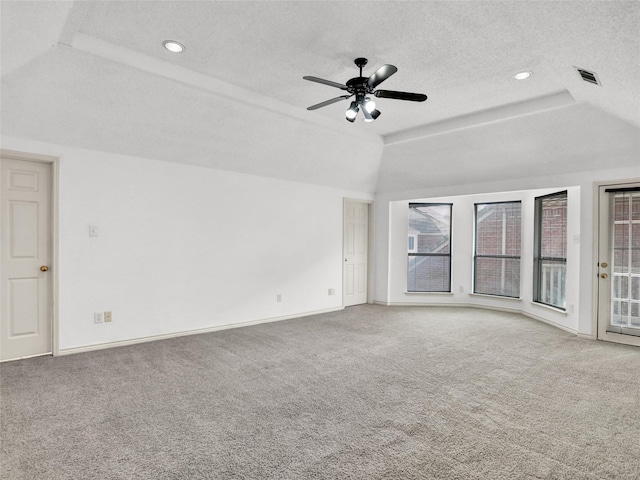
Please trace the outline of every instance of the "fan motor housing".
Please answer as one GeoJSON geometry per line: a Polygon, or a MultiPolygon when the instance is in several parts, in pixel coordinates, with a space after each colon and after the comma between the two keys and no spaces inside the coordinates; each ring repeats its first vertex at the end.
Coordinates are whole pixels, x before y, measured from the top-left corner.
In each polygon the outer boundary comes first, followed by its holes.
{"type": "Polygon", "coordinates": [[[367,85],[368,79],[367,77],[354,77],[346,82],[347,90],[350,93],[370,93],[374,90],[367,85]]]}

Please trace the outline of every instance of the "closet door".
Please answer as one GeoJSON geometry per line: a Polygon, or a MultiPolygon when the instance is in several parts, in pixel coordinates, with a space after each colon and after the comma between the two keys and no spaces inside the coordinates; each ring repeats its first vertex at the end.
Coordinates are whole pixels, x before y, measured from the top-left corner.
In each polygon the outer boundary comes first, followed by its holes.
{"type": "Polygon", "coordinates": [[[0,360],[7,360],[50,353],[52,349],[52,308],[50,263],[51,257],[51,164],[3,158],[1,162],[1,205],[2,211],[1,264],[0,360]]]}

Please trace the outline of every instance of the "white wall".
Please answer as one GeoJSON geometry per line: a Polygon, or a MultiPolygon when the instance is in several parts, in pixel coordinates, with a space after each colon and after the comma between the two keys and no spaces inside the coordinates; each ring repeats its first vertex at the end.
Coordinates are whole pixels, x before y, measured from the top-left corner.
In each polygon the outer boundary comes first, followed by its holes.
{"type": "Polygon", "coordinates": [[[377,266],[373,299],[378,303],[475,305],[495,307],[520,311],[584,335],[595,335],[593,309],[593,278],[595,274],[594,249],[594,211],[593,182],[621,180],[640,176],[640,163],[635,167],[621,168],[552,176],[531,177],[474,184],[447,186],[402,192],[380,194],[376,196],[376,207],[375,261],[377,266]],[[523,224],[521,301],[471,295],[473,240],[473,203],[480,201],[498,201],[519,198],[523,199],[523,224]],[[453,244],[452,295],[426,294],[420,295],[406,294],[406,258],[407,204],[417,199],[435,199],[454,202],[452,240],[453,244]],[[573,312],[562,313],[531,303],[533,258],[533,197],[544,193],[562,190],[569,186],[567,305],[574,305],[573,312]],[[465,293],[458,292],[461,285],[465,293]]]}
{"type": "Polygon", "coordinates": [[[232,324],[342,308],[342,217],[344,197],[372,199],[371,194],[266,178],[199,167],[40,143],[4,137],[2,148],[59,157],[59,345],[61,350],[232,324]],[[112,324],[93,324],[93,311],[113,311],[112,324]],[[88,225],[98,226],[98,237],[88,236],[88,225]],[[276,303],[276,294],[282,294],[282,303],[276,303]],[[330,288],[335,289],[335,296],[327,295],[330,288]]]}
{"type": "MultiPolygon", "coordinates": [[[[372,194],[119,155],[3,136],[1,148],[60,157],[59,240],[59,340],[61,350],[86,346],[340,308],[342,275],[342,210],[344,197],[374,199],[372,194]],[[93,311],[111,310],[115,320],[110,324],[93,324],[93,311]],[[88,225],[98,225],[99,237],[88,237],[88,225]],[[283,303],[275,303],[276,294],[283,294],[283,303]],[[327,295],[328,288],[336,289],[336,296],[327,295]]],[[[383,303],[445,303],[442,297],[425,302],[425,297],[405,297],[406,277],[399,266],[406,265],[406,222],[391,211],[411,199],[442,198],[473,195],[490,198],[484,194],[541,189],[552,191],[572,185],[580,194],[570,193],[569,246],[579,234],[580,248],[571,248],[568,261],[573,265],[569,279],[568,304],[574,304],[574,313],[565,315],[522,301],[519,308],[510,300],[470,297],[473,209],[455,207],[454,243],[462,249],[454,260],[454,294],[448,301],[454,303],[490,305],[529,312],[583,334],[593,335],[594,215],[593,182],[640,177],[640,162],[637,166],[550,176],[528,177],[484,183],[444,186],[375,195],[374,217],[374,300],[383,303]],[[466,291],[461,295],[456,290],[461,284],[466,291]]],[[[532,290],[523,273],[522,295],[532,290]]],[[[532,238],[523,237],[523,252],[531,248],[532,238]]]]}

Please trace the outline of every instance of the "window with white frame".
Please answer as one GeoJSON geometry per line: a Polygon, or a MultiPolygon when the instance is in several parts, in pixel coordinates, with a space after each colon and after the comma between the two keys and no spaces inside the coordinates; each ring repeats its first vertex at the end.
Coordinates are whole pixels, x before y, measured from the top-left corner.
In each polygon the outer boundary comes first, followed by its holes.
{"type": "Polygon", "coordinates": [[[534,245],[534,287],[533,298],[535,302],[552,306],[564,310],[566,306],[566,294],[567,220],[567,191],[560,192],[536,198],[535,203],[534,245]]]}
{"type": "Polygon", "coordinates": [[[611,325],[625,329],[614,329],[610,331],[636,335],[640,335],[640,192],[632,188],[605,190],[613,195],[611,210],[613,225],[610,238],[611,256],[611,325]]]}
{"type": "Polygon", "coordinates": [[[408,259],[407,292],[451,292],[451,226],[452,204],[432,203],[410,203],[408,214],[408,259]]]}
{"type": "Polygon", "coordinates": [[[475,241],[474,264],[474,293],[520,298],[521,230],[521,201],[510,202],[486,203],[475,204],[475,241]]]}

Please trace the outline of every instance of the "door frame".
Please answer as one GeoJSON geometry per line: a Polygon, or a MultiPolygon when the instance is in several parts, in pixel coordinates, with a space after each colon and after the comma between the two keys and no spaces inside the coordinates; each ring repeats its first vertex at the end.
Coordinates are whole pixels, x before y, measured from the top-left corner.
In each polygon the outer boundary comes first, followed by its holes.
{"type": "Polygon", "coordinates": [[[373,218],[373,211],[374,201],[370,199],[366,199],[349,197],[343,197],[342,214],[342,247],[341,268],[342,274],[341,303],[344,309],[344,271],[345,267],[344,262],[345,255],[344,246],[344,238],[345,232],[344,228],[345,218],[345,209],[347,202],[366,204],[368,216],[367,249],[367,299],[366,304],[373,304],[373,260],[373,241],[374,237],[373,218]]]}
{"type": "MultiPolygon", "coordinates": [[[[623,188],[628,185],[640,183],[640,177],[615,180],[594,182],[593,187],[593,240],[592,263],[593,268],[592,273],[596,273],[592,276],[592,333],[591,337],[598,340],[608,341],[623,344],[640,346],[640,337],[638,337],[610,332],[600,335],[599,328],[600,324],[599,313],[600,283],[599,279],[600,271],[599,265],[600,257],[601,236],[602,230],[600,223],[601,197],[600,192],[601,188],[623,188]]],[[[607,235],[609,226],[607,224],[607,235]]]]}
{"type": "Polygon", "coordinates": [[[59,157],[4,149],[0,149],[0,156],[7,159],[50,164],[51,168],[51,177],[50,220],[51,256],[51,290],[50,294],[51,308],[51,334],[52,356],[59,356],[60,352],[59,341],[59,259],[59,157]]]}

